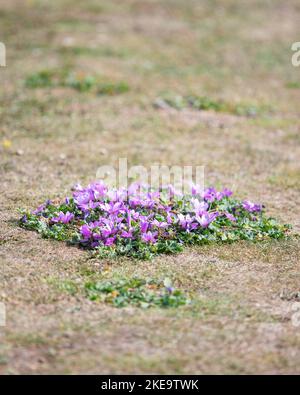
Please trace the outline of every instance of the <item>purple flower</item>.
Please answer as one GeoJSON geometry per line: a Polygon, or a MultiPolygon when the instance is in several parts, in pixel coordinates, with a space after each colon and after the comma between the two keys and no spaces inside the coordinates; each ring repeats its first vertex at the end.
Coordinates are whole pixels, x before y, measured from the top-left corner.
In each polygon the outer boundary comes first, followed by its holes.
{"type": "Polygon", "coordinates": [[[242,203],[242,206],[246,211],[251,212],[260,212],[262,210],[262,206],[258,204],[252,203],[254,202],[248,201],[247,200],[242,203]]]}
{"type": "Polygon", "coordinates": [[[222,192],[216,192],[215,196],[216,200],[220,201],[221,200],[225,197],[224,196],[222,192]]]}
{"type": "Polygon", "coordinates": [[[140,204],[142,207],[150,209],[154,207],[155,206],[155,202],[150,199],[143,199],[145,200],[141,200],[140,204]]]}
{"type": "Polygon", "coordinates": [[[104,238],[106,238],[117,233],[118,229],[116,228],[114,223],[112,221],[111,223],[107,223],[104,227],[101,228],[101,233],[104,238]]]}
{"type": "Polygon", "coordinates": [[[107,189],[107,188],[103,182],[98,182],[100,183],[95,183],[90,185],[89,187],[90,189],[93,193],[96,200],[102,198],[106,195],[107,189]]]}
{"type": "Polygon", "coordinates": [[[171,184],[170,183],[167,187],[167,189],[170,199],[173,199],[175,195],[176,196],[182,196],[182,193],[180,191],[176,190],[174,186],[171,184]]]}
{"type": "Polygon", "coordinates": [[[174,197],[174,196],[176,192],[174,186],[170,184],[169,186],[168,184],[168,191],[169,195],[171,198],[174,197]]]}
{"type": "Polygon", "coordinates": [[[100,203],[98,202],[89,201],[88,203],[82,204],[79,206],[81,210],[85,213],[90,211],[98,207],[99,207],[100,203]]]}
{"type": "Polygon", "coordinates": [[[26,223],[28,220],[27,215],[26,214],[22,216],[21,221],[22,223],[26,223]]]}
{"type": "Polygon", "coordinates": [[[38,207],[38,208],[33,211],[32,210],[32,214],[36,215],[40,213],[45,209],[46,205],[46,204],[46,203],[39,206],[38,207]]]}
{"type": "Polygon", "coordinates": [[[94,248],[98,247],[99,246],[99,242],[98,241],[95,241],[91,242],[91,247],[94,248]]]}
{"type": "Polygon", "coordinates": [[[215,219],[219,214],[220,213],[217,212],[213,213],[206,213],[201,216],[197,216],[194,218],[198,221],[202,228],[204,228],[208,227],[210,223],[214,221],[215,219]]]}
{"type": "Polygon", "coordinates": [[[92,235],[94,240],[98,241],[101,240],[102,240],[102,238],[101,234],[97,233],[93,233],[92,235]]]}
{"type": "Polygon", "coordinates": [[[166,222],[161,222],[156,219],[154,220],[153,220],[151,224],[153,226],[157,226],[155,227],[160,228],[162,229],[167,227],[170,225],[166,222]]]}
{"type": "Polygon", "coordinates": [[[167,223],[170,225],[171,223],[172,225],[173,219],[175,215],[173,214],[168,213],[167,216],[166,221],[167,219],[167,223]]]}
{"type": "Polygon", "coordinates": [[[141,239],[145,242],[149,244],[154,244],[156,241],[156,237],[155,239],[156,233],[152,233],[151,231],[146,232],[148,233],[143,233],[141,239]]]}
{"type": "Polygon", "coordinates": [[[107,212],[108,214],[112,215],[116,215],[120,213],[124,214],[125,210],[123,202],[109,202],[111,203],[106,203],[100,204],[100,208],[107,212]]]}
{"type": "Polygon", "coordinates": [[[200,186],[193,184],[192,184],[191,188],[191,192],[193,196],[198,195],[201,193],[201,189],[200,186]]]}
{"type": "Polygon", "coordinates": [[[207,188],[204,192],[203,196],[204,200],[209,201],[207,202],[212,202],[214,201],[216,197],[216,193],[217,193],[215,188],[211,187],[209,188],[207,188]]]}
{"type": "Polygon", "coordinates": [[[170,293],[174,292],[175,288],[170,286],[166,287],[165,286],[166,291],[170,293]]]}
{"type": "Polygon", "coordinates": [[[104,244],[106,245],[104,246],[109,246],[113,245],[116,239],[115,237],[109,237],[111,238],[107,238],[104,244]]]}
{"type": "Polygon", "coordinates": [[[232,191],[226,188],[224,188],[222,192],[223,196],[226,197],[230,197],[233,193],[232,191]]]}
{"type": "Polygon", "coordinates": [[[141,205],[141,198],[139,197],[132,197],[129,199],[129,203],[130,207],[136,208],[137,207],[141,205]]]}
{"type": "Polygon", "coordinates": [[[192,199],[191,201],[193,205],[195,214],[199,216],[200,216],[207,212],[208,208],[208,204],[207,203],[203,201],[201,202],[197,199],[192,199]]]}
{"type": "Polygon", "coordinates": [[[233,222],[236,222],[236,218],[230,213],[226,212],[224,213],[226,217],[226,218],[233,222]]]}
{"type": "Polygon", "coordinates": [[[131,211],[130,209],[126,209],[127,217],[127,224],[130,229],[131,226],[131,211]]]}
{"type": "Polygon", "coordinates": [[[131,231],[127,231],[123,230],[121,233],[121,237],[124,238],[132,238],[133,236],[132,232],[131,231]]]}
{"type": "Polygon", "coordinates": [[[83,225],[82,227],[81,225],[80,231],[82,235],[84,238],[85,239],[89,239],[92,235],[92,233],[88,225],[83,225]]]}
{"type": "Polygon", "coordinates": [[[74,192],[73,197],[74,195],[74,201],[79,207],[83,205],[88,203],[93,200],[93,194],[86,190],[82,190],[84,191],[74,192]]]}
{"type": "Polygon", "coordinates": [[[60,212],[58,216],[51,219],[51,222],[56,223],[62,223],[66,224],[70,222],[74,219],[74,214],[69,212],[68,211],[65,215],[63,212],[60,212]]]}
{"type": "Polygon", "coordinates": [[[141,233],[146,233],[150,225],[149,222],[148,222],[145,220],[141,220],[140,223],[140,227],[141,233]]]}
{"type": "Polygon", "coordinates": [[[135,221],[139,219],[140,215],[140,213],[136,211],[132,210],[130,210],[130,212],[131,218],[135,220],[135,221]]]}
{"type": "Polygon", "coordinates": [[[129,197],[134,196],[135,196],[139,193],[140,189],[140,184],[138,183],[132,183],[128,188],[128,195],[129,197]]]}
{"type": "Polygon", "coordinates": [[[148,192],[147,194],[147,198],[151,200],[158,200],[160,197],[160,192],[158,191],[154,191],[152,192],[148,192]]]}
{"type": "MultiPolygon", "coordinates": [[[[226,208],[227,204],[223,199],[230,197],[233,192],[225,188],[221,192],[213,188],[208,188],[203,191],[198,185],[191,185],[191,194],[185,195],[179,194],[172,185],[167,186],[158,190],[153,190],[148,186],[140,184],[132,184],[129,188],[109,189],[101,182],[96,182],[83,189],[79,184],[73,190],[73,199],[66,198],[64,203],[68,205],[73,201],[76,205],[74,212],[61,212],[59,207],[66,207],[62,204],[57,206],[57,213],[52,219],[46,206],[52,203],[47,202],[36,209],[33,213],[37,216],[43,215],[50,218],[50,223],[59,223],[68,224],[76,218],[77,221],[72,223],[74,228],[79,228],[82,243],[91,247],[112,246],[119,243],[131,247],[130,243],[131,239],[150,244],[155,243],[159,240],[173,239],[180,241],[183,232],[202,232],[219,216],[225,220],[233,222],[237,221],[238,216],[249,218],[251,221],[255,221],[263,206],[246,200],[235,204],[228,212],[226,208]],[[247,215],[244,210],[252,214],[247,215]]],[[[24,222],[29,219],[25,216],[21,219],[24,222]]]]}
{"type": "Polygon", "coordinates": [[[179,223],[182,228],[187,231],[195,230],[198,226],[197,222],[194,222],[194,217],[192,217],[188,214],[184,216],[183,214],[178,214],[177,218],[178,218],[179,223]]]}

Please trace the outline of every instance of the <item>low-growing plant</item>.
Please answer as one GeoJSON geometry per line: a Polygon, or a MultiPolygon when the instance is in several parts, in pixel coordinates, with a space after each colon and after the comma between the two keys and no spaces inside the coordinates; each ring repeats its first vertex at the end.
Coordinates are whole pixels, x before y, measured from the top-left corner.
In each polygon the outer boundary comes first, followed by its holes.
{"type": "Polygon", "coordinates": [[[290,89],[300,89],[300,81],[291,81],[286,83],[286,87],[290,89]]]}
{"type": "Polygon", "coordinates": [[[169,106],[176,109],[181,110],[185,108],[191,108],[197,110],[212,110],[218,112],[224,112],[231,113],[236,115],[245,116],[255,116],[261,113],[270,111],[270,107],[263,105],[259,106],[252,104],[243,103],[233,104],[228,103],[222,100],[215,100],[205,96],[200,96],[192,95],[182,96],[176,95],[178,96],[168,96],[158,100],[162,101],[161,100],[169,106]]]}
{"type": "Polygon", "coordinates": [[[53,71],[47,70],[42,70],[40,71],[32,74],[27,77],[25,81],[25,85],[30,88],[39,88],[52,87],[54,84],[54,75],[53,71]]]}
{"type": "Polygon", "coordinates": [[[128,91],[129,89],[129,87],[127,83],[125,82],[114,83],[110,82],[112,83],[99,83],[97,87],[97,93],[100,95],[114,95],[124,93],[128,91]]]}
{"type": "Polygon", "coordinates": [[[209,188],[201,192],[197,186],[193,186],[190,195],[184,195],[176,192],[172,186],[164,190],[150,190],[138,184],[134,184],[127,189],[110,189],[101,182],[90,184],[87,188],[83,188],[79,185],[75,186],[72,197],[66,199],[57,204],[48,201],[33,211],[22,210],[21,226],[27,229],[36,230],[44,237],[62,240],[93,250],[99,258],[114,258],[118,256],[129,256],[137,258],[148,259],[155,255],[163,253],[176,253],[181,251],[185,245],[202,244],[216,242],[233,242],[239,240],[255,241],[270,238],[278,239],[286,236],[289,226],[280,224],[274,219],[267,216],[262,205],[247,200],[241,201],[232,197],[231,191],[226,188],[222,191],[218,191],[214,188],[209,188]]]}
{"type": "Polygon", "coordinates": [[[65,80],[62,81],[61,84],[68,87],[72,88],[81,92],[84,92],[89,91],[94,88],[97,83],[97,81],[95,77],[81,73],[70,73],[70,74],[66,76],[65,80]]]}
{"type": "Polygon", "coordinates": [[[128,91],[129,87],[127,83],[122,81],[120,82],[107,82],[100,80],[94,76],[80,72],[77,73],[64,70],[63,72],[52,70],[43,70],[29,75],[25,81],[25,85],[30,88],[36,88],[55,87],[60,86],[72,88],[80,92],[87,92],[91,91],[100,95],[115,95],[124,93],[128,91]]]}
{"type": "Polygon", "coordinates": [[[85,283],[85,290],[87,297],[91,300],[99,300],[111,304],[116,307],[125,307],[130,305],[143,308],[156,307],[166,308],[169,307],[177,307],[189,304],[190,300],[188,296],[184,294],[181,290],[173,288],[170,279],[166,278],[164,281],[160,281],[153,279],[148,279],[132,278],[130,279],[123,279],[89,282],[85,283]]]}

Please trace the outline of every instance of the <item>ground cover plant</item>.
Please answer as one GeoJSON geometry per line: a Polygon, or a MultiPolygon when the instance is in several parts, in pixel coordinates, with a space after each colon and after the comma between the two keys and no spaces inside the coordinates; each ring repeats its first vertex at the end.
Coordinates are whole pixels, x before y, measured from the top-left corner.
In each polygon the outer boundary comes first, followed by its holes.
{"type": "Polygon", "coordinates": [[[88,298],[93,301],[102,301],[106,303],[111,304],[116,307],[125,307],[129,305],[143,308],[156,307],[164,308],[184,306],[190,303],[190,299],[180,290],[173,287],[170,279],[166,278],[162,281],[154,279],[143,279],[134,277],[130,279],[125,278],[110,280],[87,282],[85,285],[85,290],[88,298]]]}
{"type": "Polygon", "coordinates": [[[116,275],[118,276],[108,277],[107,273],[95,276],[91,276],[88,281],[84,281],[80,282],[71,280],[62,280],[58,278],[51,278],[47,281],[53,288],[73,296],[77,295],[81,295],[93,302],[104,303],[118,308],[130,306],[144,309],[153,307],[164,308],[177,308],[181,306],[185,306],[190,305],[192,301],[191,294],[180,288],[173,285],[173,281],[167,277],[160,279],[147,276],[142,278],[135,275],[129,277],[116,275]]]}
{"type": "Polygon", "coordinates": [[[181,251],[184,245],[202,244],[214,242],[245,240],[253,241],[268,238],[280,239],[286,235],[289,226],[278,224],[276,220],[265,215],[262,205],[247,200],[241,201],[232,197],[232,192],[226,188],[220,192],[212,187],[205,189],[202,193],[198,186],[192,186],[190,195],[186,195],[176,192],[173,186],[159,190],[153,190],[139,184],[133,184],[127,189],[109,189],[103,182],[90,184],[86,189],[79,185],[75,186],[72,196],[57,204],[48,201],[31,212],[24,212],[20,222],[23,227],[38,231],[42,236],[75,243],[87,248],[94,249],[100,258],[122,255],[146,259],[160,253],[173,253],[181,251]]]}
{"type": "Polygon", "coordinates": [[[182,110],[188,108],[196,110],[212,110],[216,112],[223,112],[243,116],[254,117],[261,114],[269,113],[271,110],[270,106],[264,105],[256,106],[258,105],[243,102],[236,104],[227,102],[223,100],[217,100],[206,96],[192,95],[181,96],[179,95],[170,95],[158,99],[153,103],[157,106],[165,107],[169,106],[178,110],[182,110]]]}
{"type": "Polygon", "coordinates": [[[25,86],[32,89],[39,88],[67,87],[82,92],[86,92],[91,91],[100,95],[114,95],[124,93],[128,91],[129,87],[127,83],[123,81],[118,82],[106,81],[105,79],[96,77],[92,75],[81,72],[62,71],[64,72],[53,70],[49,70],[45,69],[29,75],[25,81],[25,86]]]}

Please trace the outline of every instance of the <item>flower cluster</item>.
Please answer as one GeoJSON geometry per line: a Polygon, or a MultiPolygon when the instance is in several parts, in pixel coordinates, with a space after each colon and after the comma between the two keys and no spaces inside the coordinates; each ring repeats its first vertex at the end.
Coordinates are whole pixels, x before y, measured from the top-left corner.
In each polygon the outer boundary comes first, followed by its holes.
{"type": "Polygon", "coordinates": [[[143,258],[148,258],[154,254],[163,252],[167,253],[181,251],[183,244],[196,244],[214,241],[232,241],[242,239],[254,240],[268,237],[279,238],[284,236],[288,227],[278,224],[274,219],[264,216],[263,206],[249,201],[240,201],[233,198],[230,190],[226,189],[219,191],[211,187],[201,192],[197,186],[192,186],[190,195],[184,195],[176,192],[172,186],[161,190],[152,190],[135,183],[127,189],[110,189],[101,182],[91,184],[84,189],[80,184],[74,187],[72,197],[65,199],[61,204],[56,205],[48,201],[30,213],[24,212],[21,222],[24,227],[39,231],[42,235],[60,240],[68,240],[89,248],[96,249],[100,256],[128,255],[143,258]]]}

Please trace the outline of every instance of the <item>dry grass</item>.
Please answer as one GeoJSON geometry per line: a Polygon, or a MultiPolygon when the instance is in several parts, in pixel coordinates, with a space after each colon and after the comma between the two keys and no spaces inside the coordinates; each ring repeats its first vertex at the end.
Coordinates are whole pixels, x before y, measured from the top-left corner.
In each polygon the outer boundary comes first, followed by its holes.
{"type": "Polygon", "coordinates": [[[0,99],[1,126],[0,131],[1,194],[0,199],[0,298],[7,306],[7,326],[0,329],[0,373],[294,373],[299,373],[300,351],[299,328],[293,326],[291,320],[293,299],[285,296],[299,292],[299,239],[258,244],[241,243],[189,249],[177,256],[160,257],[151,262],[120,260],[112,264],[91,260],[85,252],[57,242],[40,239],[38,235],[17,228],[17,207],[33,207],[48,197],[65,196],[75,182],[89,183],[101,164],[116,164],[119,157],[127,157],[130,164],[205,165],[207,181],[234,188],[239,196],[264,202],[271,214],[293,225],[296,231],[300,229],[299,188],[299,109],[300,89],[288,87],[299,80],[299,69],[291,67],[290,46],[297,38],[300,7],[296,0],[285,2],[275,0],[262,2],[153,0],[145,1],[72,1],[1,1],[0,36],[7,46],[7,67],[0,69],[1,88],[0,99]],[[198,301],[196,306],[174,311],[119,309],[87,301],[81,294],[70,295],[60,287],[65,280],[83,284],[88,278],[100,278],[104,275],[172,276],[177,285],[194,293],[198,301]],[[99,96],[62,87],[31,89],[23,87],[27,75],[42,69],[70,70],[99,76],[107,80],[128,82],[130,92],[115,96],[99,96]],[[271,113],[262,113],[253,118],[210,112],[159,110],[152,105],[155,99],[166,93],[183,95],[191,93],[224,100],[229,103],[250,102],[263,109],[266,104],[273,109],[271,113]]]}

